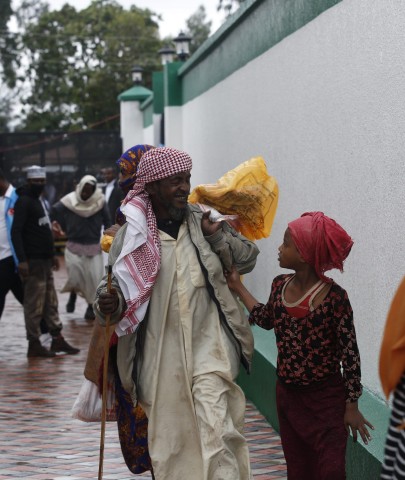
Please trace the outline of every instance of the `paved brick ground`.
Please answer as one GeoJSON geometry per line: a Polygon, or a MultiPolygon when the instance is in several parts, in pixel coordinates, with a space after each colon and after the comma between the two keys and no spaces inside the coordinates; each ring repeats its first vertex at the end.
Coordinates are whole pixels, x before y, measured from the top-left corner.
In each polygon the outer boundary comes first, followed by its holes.
{"type": "MultiPolygon", "coordinates": [[[[92,323],[83,319],[86,306],[83,300],[78,299],[75,314],[64,313],[68,294],[59,294],[61,320],[64,325],[64,335],[72,344],[81,348],[80,354],[75,356],[60,356],[49,359],[26,358],[27,346],[22,308],[9,292],[0,325],[2,339],[0,353],[0,480],[18,478],[35,480],[98,479],[100,425],[83,423],[70,417],[70,410],[81,385],[82,375],[92,323]]],[[[286,469],[279,437],[252,404],[248,403],[246,414],[246,433],[249,443],[254,480],[268,480],[286,478],[286,469]]],[[[125,466],[121,453],[115,423],[107,423],[106,429],[104,469],[103,480],[151,479],[150,475],[132,475],[125,466]]],[[[58,292],[63,284],[66,273],[63,267],[55,276],[58,292]]]]}

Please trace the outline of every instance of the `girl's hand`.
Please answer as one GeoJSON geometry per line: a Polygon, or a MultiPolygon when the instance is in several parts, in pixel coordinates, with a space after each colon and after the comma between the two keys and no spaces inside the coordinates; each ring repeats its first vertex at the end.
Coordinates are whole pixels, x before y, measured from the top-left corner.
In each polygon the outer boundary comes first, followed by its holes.
{"type": "Polygon", "coordinates": [[[233,291],[239,298],[245,306],[250,313],[253,308],[258,302],[254,296],[249,292],[242,282],[239,274],[234,265],[233,265],[230,271],[224,271],[224,275],[226,279],[229,289],[233,291]]]}
{"type": "Polygon", "coordinates": [[[241,284],[240,276],[237,270],[236,270],[235,266],[232,266],[232,268],[230,272],[226,271],[224,271],[224,273],[229,289],[234,291],[238,290],[238,288],[241,284]]]}
{"type": "Polygon", "coordinates": [[[344,417],[344,421],[346,429],[350,434],[350,428],[352,433],[354,442],[358,441],[357,440],[357,432],[359,432],[363,442],[367,445],[372,438],[366,426],[374,430],[373,425],[365,419],[361,412],[358,409],[358,405],[356,401],[352,403],[348,402],[346,405],[346,409],[344,417]]]}

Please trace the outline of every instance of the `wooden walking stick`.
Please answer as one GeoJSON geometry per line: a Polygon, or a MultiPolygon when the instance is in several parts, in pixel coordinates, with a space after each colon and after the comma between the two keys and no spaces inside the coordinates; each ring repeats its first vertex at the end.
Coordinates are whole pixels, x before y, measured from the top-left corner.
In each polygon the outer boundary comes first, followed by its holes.
{"type": "MultiPolygon", "coordinates": [[[[100,446],[99,465],[98,480],[102,480],[103,470],[104,451],[105,437],[106,415],[107,407],[107,382],[108,368],[109,348],[109,344],[110,338],[109,331],[111,314],[110,313],[105,316],[106,323],[105,330],[106,339],[105,337],[104,354],[103,376],[102,395],[102,405],[101,428],[100,446]]],[[[108,264],[107,285],[107,292],[110,293],[111,289],[111,284],[112,266],[108,264]]]]}

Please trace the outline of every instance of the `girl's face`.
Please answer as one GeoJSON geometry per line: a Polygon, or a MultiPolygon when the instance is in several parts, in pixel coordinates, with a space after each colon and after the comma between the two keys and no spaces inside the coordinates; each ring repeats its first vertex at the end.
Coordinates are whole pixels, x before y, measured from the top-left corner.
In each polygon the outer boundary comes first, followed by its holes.
{"type": "Polygon", "coordinates": [[[130,191],[135,181],[135,177],[131,174],[126,173],[120,170],[118,178],[119,185],[122,191],[126,194],[130,191]]]}
{"type": "Polygon", "coordinates": [[[278,247],[279,253],[278,258],[280,267],[295,270],[302,262],[302,258],[297,249],[293,241],[292,237],[288,228],[287,228],[284,235],[283,243],[278,247]]]}

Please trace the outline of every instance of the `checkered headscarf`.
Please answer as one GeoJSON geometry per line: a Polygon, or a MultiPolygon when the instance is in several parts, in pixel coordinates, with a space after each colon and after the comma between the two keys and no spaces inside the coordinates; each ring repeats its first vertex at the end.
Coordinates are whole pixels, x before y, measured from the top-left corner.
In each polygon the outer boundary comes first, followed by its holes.
{"type": "Polygon", "coordinates": [[[155,216],[150,198],[145,189],[146,184],[163,179],[182,172],[189,172],[192,167],[192,160],[187,153],[168,147],[159,147],[150,150],[143,155],[138,167],[136,179],[133,188],[127,195],[123,203],[122,210],[126,217],[128,225],[121,253],[114,266],[114,273],[119,283],[127,304],[127,309],[116,330],[118,336],[134,332],[139,322],[143,320],[160,266],[160,240],[155,216]]]}
{"type": "Polygon", "coordinates": [[[157,147],[143,154],[142,159],[138,166],[137,175],[133,188],[124,201],[126,203],[130,202],[133,197],[142,194],[146,184],[163,179],[182,172],[190,171],[192,167],[192,161],[189,155],[185,152],[168,147],[157,147]]]}

